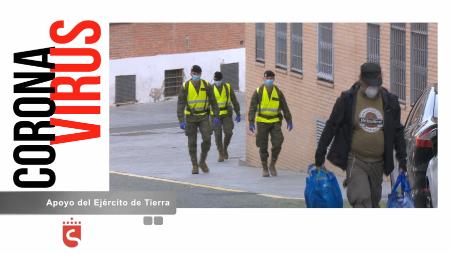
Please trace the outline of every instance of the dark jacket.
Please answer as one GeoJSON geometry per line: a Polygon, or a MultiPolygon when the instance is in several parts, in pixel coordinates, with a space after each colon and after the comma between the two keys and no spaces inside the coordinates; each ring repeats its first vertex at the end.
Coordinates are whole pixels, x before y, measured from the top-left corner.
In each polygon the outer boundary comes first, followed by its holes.
{"type": "MultiPolygon", "coordinates": [[[[342,92],[341,96],[337,99],[330,116],[323,131],[319,141],[315,156],[315,161],[316,165],[323,165],[328,147],[333,139],[331,147],[328,153],[327,158],[330,162],[344,170],[347,169],[348,156],[350,151],[353,133],[353,127],[356,103],[356,95],[360,85],[357,81],[349,90],[342,92]]],[[[399,167],[406,169],[406,148],[404,136],[404,127],[401,122],[401,111],[397,96],[388,92],[385,88],[381,88],[381,94],[383,102],[384,116],[384,172],[387,176],[391,173],[394,167],[393,154],[394,147],[396,152],[396,157],[399,162],[399,167]]]]}

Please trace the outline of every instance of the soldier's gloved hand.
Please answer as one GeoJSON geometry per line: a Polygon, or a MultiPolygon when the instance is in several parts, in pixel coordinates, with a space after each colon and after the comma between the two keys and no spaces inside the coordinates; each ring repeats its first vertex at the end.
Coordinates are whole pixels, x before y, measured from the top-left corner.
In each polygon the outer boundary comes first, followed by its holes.
{"type": "Polygon", "coordinates": [[[218,117],[214,117],[213,122],[213,124],[217,126],[218,125],[220,125],[220,121],[218,117]]]}
{"type": "Polygon", "coordinates": [[[180,129],[181,129],[185,130],[186,126],[186,122],[184,121],[183,120],[180,124],[180,129]]]}
{"type": "Polygon", "coordinates": [[[292,123],[288,123],[287,126],[287,128],[290,132],[293,128],[293,124],[292,123]]]}
{"type": "Polygon", "coordinates": [[[254,123],[251,123],[250,122],[249,127],[250,132],[254,133],[256,128],[255,127],[254,123]]]}
{"type": "Polygon", "coordinates": [[[235,121],[239,123],[241,120],[241,119],[240,115],[237,115],[235,119],[235,121]]]}

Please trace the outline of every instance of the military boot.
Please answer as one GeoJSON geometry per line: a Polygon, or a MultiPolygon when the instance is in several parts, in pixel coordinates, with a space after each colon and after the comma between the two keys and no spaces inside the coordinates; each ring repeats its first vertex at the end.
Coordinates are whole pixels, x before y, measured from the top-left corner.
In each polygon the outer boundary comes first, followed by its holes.
{"type": "Polygon", "coordinates": [[[269,174],[268,168],[268,164],[267,161],[262,161],[262,168],[263,170],[262,175],[263,177],[267,177],[271,176],[269,174]]]}
{"type": "Polygon", "coordinates": [[[271,160],[271,162],[269,166],[269,171],[272,177],[273,176],[277,176],[277,171],[275,167],[276,162],[275,160],[271,160]]]}
{"type": "Polygon", "coordinates": [[[193,157],[191,157],[192,167],[192,174],[198,174],[199,172],[197,160],[196,155],[193,159],[193,157]]]}
{"type": "Polygon", "coordinates": [[[208,173],[209,171],[209,169],[206,163],[206,161],[207,153],[201,153],[200,165],[199,163],[199,165],[203,173],[208,173]]]}
{"type": "Polygon", "coordinates": [[[231,139],[231,136],[227,135],[225,135],[224,142],[224,158],[225,160],[229,159],[228,151],[228,147],[230,143],[231,139]]]}
{"type": "Polygon", "coordinates": [[[198,164],[197,166],[197,164],[193,164],[192,167],[192,174],[199,174],[198,164]]]}
{"type": "Polygon", "coordinates": [[[218,147],[218,154],[219,152],[218,162],[223,162],[224,160],[224,151],[222,147],[218,147]]]}
{"type": "Polygon", "coordinates": [[[230,159],[229,158],[228,152],[226,147],[225,149],[224,147],[223,154],[223,158],[226,160],[230,159]]]}

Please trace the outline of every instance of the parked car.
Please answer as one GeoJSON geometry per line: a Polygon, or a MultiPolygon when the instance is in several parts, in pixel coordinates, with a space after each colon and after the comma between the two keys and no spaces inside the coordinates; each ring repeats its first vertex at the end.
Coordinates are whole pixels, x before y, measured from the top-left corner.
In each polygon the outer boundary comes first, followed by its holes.
{"type": "MultiPolygon", "coordinates": [[[[412,108],[408,116],[405,126],[405,134],[407,157],[407,165],[409,180],[411,185],[412,193],[416,207],[431,207],[431,199],[429,187],[429,182],[426,175],[430,160],[437,155],[438,101],[438,94],[437,85],[427,88],[419,98],[412,108]],[[436,145],[436,153],[433,148],[434,141],[436,145]]],[[[437,173],[437,165],[436,170],[437,173]]]]}

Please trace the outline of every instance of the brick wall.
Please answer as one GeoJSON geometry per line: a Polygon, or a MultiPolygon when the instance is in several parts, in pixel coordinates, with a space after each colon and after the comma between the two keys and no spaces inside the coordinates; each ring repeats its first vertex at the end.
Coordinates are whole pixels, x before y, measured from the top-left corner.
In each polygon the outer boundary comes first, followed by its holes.
{"type": "Polygon", "coordinates": [[[237,48],[243,47],[245,26],[241,23],[112,23],[110,26],[110,59],[115,59],[166,54],[219,50],[237,48]]]}
{"type": "MultiPolygon", "coordinates": [[[[276,82],[286,96],[293,118],[294,129],[291,133],[286,130],[285,122],[283,122],[283,129],[285,140],[278,164],[279,168],[305,171],[308,165],[314,162],[314,155],[317,144],[316,139],[316,119],[327,120],[336,99],[342,91],[348,89],[358,78],[360,66],[367,58],[367,23],[334,23],[333,28],[334,52],[334,83],[317,80],[317,23],[303,23],[303,74],[297,74],[289,70],[283,70],[275,68],[275,24],[266,22],[265,31],[265,63],[255,62],[255,24],[250,24],[245,25],[246,57],[246,100],[248,105],[255,88],[261,84],[264,71],[268,69],[274,70],[276,74],[276,82]]],[[[428,83],[437,83],[437,24],[433,23],[428,25],[428,83]]],[[[381,57],[381,65],[383,72],[383,85],[389,90],[390,40],[390,23],[380,24],[381,57]]],[[[410,109],[409,103],[410,89],[410,25],[407,23],[406,38],[406,78],[406,103],[403,107],[402,118],[404,122],[410,109]]],[[[258,150],[255,145],[255,137],[248,132],[246,146],[246,160],[250,165],[260,166],[258,150]]],[[[288,66],[290,66],[290,26],[288,26],[288,66]]],[[[342,174],[341,170],[336,170],[330,163],[326,162],[327,167],[342,174]]]]}

